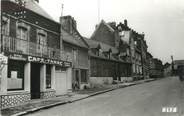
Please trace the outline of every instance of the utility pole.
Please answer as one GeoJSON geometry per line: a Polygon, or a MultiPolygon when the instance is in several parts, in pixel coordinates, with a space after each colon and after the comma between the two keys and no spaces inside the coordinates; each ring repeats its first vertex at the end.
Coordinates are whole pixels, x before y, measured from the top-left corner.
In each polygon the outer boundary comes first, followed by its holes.
{"type": "Polygon", "coordinates": [[[172,70],[172,75],[174,75],[174,64],[173,55],[171,55],[172,64],[171,62],[172,70]]]}
{"type": "Polygon", "coordinates": [[[100,6],[101,8],[100,0],[98,0],[98,23],[100,23],[100,9],[101,11],[100,6]]]}

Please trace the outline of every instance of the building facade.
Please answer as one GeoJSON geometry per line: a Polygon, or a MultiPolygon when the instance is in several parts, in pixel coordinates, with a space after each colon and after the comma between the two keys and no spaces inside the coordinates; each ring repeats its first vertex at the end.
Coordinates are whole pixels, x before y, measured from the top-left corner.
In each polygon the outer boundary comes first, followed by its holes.
{"type": "Polygon", "coordinates": [[[76,22],[74,18],[70,16],[64,16],[60,18],[61,26],[62,24],[62,29],[63,45],[63,50],[70,54],[71,57],[72,55],[72,78],[72,86],[74,90],[88,88],[89,86],[89,67],[88,50],[88,45],[84,40],[84,39],[78,31],[76,22]]]}
{"type": "Polygon", "coordinates": [[[116,24],[114,23],[106,23],[106,22],[102,20],[100,24],[96,27],[96,29],[92,35],[90,39],[86,39],[86,41],[88,44],[90,48],[89,54],[90,58],[90,81],[92,85],[97,84],[112,84],[114,80],[115,81],[120,81],[131,80],[131,70],[130,56],[129,50],[126,50],[126,48],[121,48],[121,50],[116,47],[117,46],[119,46],[116,40],[116,39],[120,40],[118,37],[116,30],[116,24]]]}
{"type": "Polygon", "coordinates": [[[117,26],[117,28],[120,38],[124,44],[125,43],[128,44],[129,48],[131,62],[132,64],[132,76],[134,80],[137,80],[145,78],[145,76],[144,74],[146,73],[145,66],[146,58],[147,46],[144,39],[144,34],[140,34],[128,27],[128,23],[127,20],[124,20],[124,25],[123,23],[119,23],[117,26]]]}
{"type": "Polygon", "coordinates": [[[1,12],[1,45],[0,50],[1,58],[4,59],[4,64],[1,69],[0,86],[0,98],[1,108],[5,108],[24,103],[32,99],[42,99],[56,96],[66,94],[68,90],[72,89],[72,62],[70,54],[67,53],[62,50],[63,44],[63,39],[61,35],[61,27],[60,23],[55,22],[45,11],[40,8],[38,3],[33,0],[17,1],[11,0],[2,0],[1,3],[2,7],[1,12]]]}
{"type": "Polygon", "coordinates": [[[157,59],[158,58],[154,58],[151,60],[150,73],[150,78],[162,78],[164,74],[164,67],[161,60],[157,59]]]}

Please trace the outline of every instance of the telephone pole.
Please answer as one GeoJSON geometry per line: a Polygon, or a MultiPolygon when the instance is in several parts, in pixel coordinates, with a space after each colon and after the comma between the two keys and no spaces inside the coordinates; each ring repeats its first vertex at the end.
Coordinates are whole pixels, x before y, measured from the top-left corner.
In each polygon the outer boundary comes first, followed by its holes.
{"type": "Polygon", "coordinates": [[[100,9],[101,11],[100,6],[101,8],[100,0],[98,0],[98,23],[100,23],[100,9]]]}

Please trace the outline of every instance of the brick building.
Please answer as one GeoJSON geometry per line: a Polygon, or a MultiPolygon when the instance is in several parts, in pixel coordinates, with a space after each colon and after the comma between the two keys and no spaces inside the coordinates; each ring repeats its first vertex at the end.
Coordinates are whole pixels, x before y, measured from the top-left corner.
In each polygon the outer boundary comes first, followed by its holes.
{"type": "MultiPolygon", "coordinates": [[[[89,54],[90,58],[90,82],[93,84],[105,84],[103,83],[111,84],[115,80],[121,81],[131,79],[130,77],[131,75],[131,66],[129,52],[126,48],[123,48],[120,50],[116,47],[119,46],[116,39],[118,39],[117,36],[118,33],[116,31],[116,24],[114,23],[106,23],[106,22],[102,20],[100,24],[97,27],[96,25],[96,29],[92,35],[90,39],[86,39],[86,41],[88,44],[90,48],[89,54]]],[[[118,42],[120,40],[119,38],[118,42]]]]}
{"type": "Polygon", "coordinates": [[[24,0],[20,1],[8,0],[2,0],[1,3],[2,8],[1,11],[1,29],[0,48],[1,64],[4,58],[4,65],[1,65],[1,69],[0,84],[0,98],[1,108],[9,107],[23,103],[28,101],[31,99],[39,99],[53,97],[57,95],[61,95],[65,94],[68,90],[72,89],[72,57],[70,53],[66,53],[63,49],[63,41],[61,25],[60,23],[56,22],[33,0],[24,0]]]}

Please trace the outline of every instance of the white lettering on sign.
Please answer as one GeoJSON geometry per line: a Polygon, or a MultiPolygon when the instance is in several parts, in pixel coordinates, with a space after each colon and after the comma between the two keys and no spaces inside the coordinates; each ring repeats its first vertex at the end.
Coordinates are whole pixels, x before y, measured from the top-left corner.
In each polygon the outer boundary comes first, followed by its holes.
{"type": "Polygon", "coordinates": [[[28,61],[31,62],[37,62],[41,63],[54,64],[61,65],[67,67],[71,66],[71,63],[69,62],[61,61],[49,59],[42,58],[30,56],[28,56],[28,61]]]}
{"type": "Polygon", "coordinates": [[[162,112],[167,113],[176,113],[177,111],[177,107],[163,107],[162,110],[162,112]]]}

